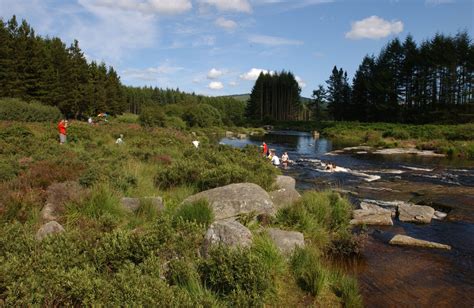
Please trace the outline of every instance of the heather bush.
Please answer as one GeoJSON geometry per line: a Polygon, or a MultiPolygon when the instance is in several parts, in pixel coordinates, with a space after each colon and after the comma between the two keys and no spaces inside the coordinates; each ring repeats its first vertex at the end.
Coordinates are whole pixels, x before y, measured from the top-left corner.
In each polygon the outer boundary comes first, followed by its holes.
{"type": "Polygon", "coordinates": [[[0,99],[0,120],[9,120],[29,122],[54,122],[59,120],[62,116],[60,111],[57,107],[44,105],[40,103],[36,102],[27,103],[18,99],[9,98],[0,99]]]}

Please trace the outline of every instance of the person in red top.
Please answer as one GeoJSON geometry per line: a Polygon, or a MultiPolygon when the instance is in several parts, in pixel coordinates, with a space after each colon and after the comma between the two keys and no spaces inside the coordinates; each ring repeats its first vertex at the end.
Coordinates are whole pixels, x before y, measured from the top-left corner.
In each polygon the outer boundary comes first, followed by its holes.
{"type": "Polygon", "coordinates": [[[59,122],[58,127],[59,134],[60,144],[62,144],[66,143],[66,139],[67,131],[68,121],[64,119],[63,119],[59,122]]]}
{"type": "Polygon", "coordinates": [[[263,144],[263,154],[266,156],[268,156],[268,147],[266,143],[264,141],[263,144]]]}

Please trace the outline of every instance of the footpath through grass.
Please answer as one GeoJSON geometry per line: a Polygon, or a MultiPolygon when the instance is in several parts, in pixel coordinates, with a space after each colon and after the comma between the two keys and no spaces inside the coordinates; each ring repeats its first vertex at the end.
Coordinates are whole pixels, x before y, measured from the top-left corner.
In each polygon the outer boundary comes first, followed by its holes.
{"type": "Polygon", "coordinates": [[[196,130],[194,135],[189,131],[170,129],[144,129],[130,119],[97,126],[75,121],[70,125],[67,145],[58,144],[55,124],[39,123],[0,122],[0,305],[15,306],[43,305],[50,306],[94,305],[145,306],[202,306],[206,307],[279,305],[283,303],[293,306],[308,304],[357,307],[362,305],[356,280],[332,267],[331,258],[358,254],[361,242],[351,234],[348,223],[351,207],[347,200],[332,192],[308,192],[298,204],[280,210],[274,218],[261,223],[251,219],[244,220],[255,236],[251,248],[234,250],[221,247],[211,251],[209,258],[203,258],[199,252],[206,231],[214,216],[207,203],[183,206],[180,201],[196,192],[237,182],[253,182],[271,191],[278,170],[260,156],[258,147],[251,147],[241,150],[219,145],[212,140],[217,129],[196,130]],[[285,258],[264,233],[264,225],[303,232],[308,246],[285,258]],[[65,226],[66,232],[39,242],[33,237],[42,223],[40,211],[47,202],[55,202],[58,206],[55,213],[58,222],[65,226]],[[119,202],[124,197],[163,196],[165,208],[159,215],[145,198],[134,214],[126,213],[119,202]],[[115,139],[124,134],[125,143],[117,146],[115,139]],[[67,190],[52,184],[70,182],[67,190]],[[191,141],[196,138],[202,143],[198,150],[191,141]]]}

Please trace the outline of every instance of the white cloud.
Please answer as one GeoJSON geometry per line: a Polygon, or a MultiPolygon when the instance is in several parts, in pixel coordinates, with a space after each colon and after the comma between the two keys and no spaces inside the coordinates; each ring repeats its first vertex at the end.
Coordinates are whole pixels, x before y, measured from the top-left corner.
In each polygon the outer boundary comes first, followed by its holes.
{"type": "Polygon", "coordinates": [[[302,88],[306,87],[307,84],[305,82],[302,78],[296,75],[295,78],[295,79],[298,83],[301,89],[302,88]]]}
{"type": "Polygon", "coordinates": [[[254,68],[253,68],[248,71],[248,72],[241,75],[240,76],[241,79],[246,80],[254,81],[255,79],[256,81],[260,74],[260,73],[269,74],[274,74],[274,71],[269,71],[264,69],[254,68]]]}
{"type": "Polygon", "coordinates": [[[216,79],[223,75],[225,73],[221,70],[220,70],[213,68],[208,72],[207,77],[209,79],[216,79]]]}
{"type": "Polygon", "coordinates": [[[212,89],[213,90],[219,90],[224,88],[224,84],[223,86],[222,82],[218,81],[214,81],[210,83],[209,82],[208,88],[212,89]]]}
{"type": "Polygon", "coordinates": [[[190,0],[146,0],[142,1],[128,0],[96,0],[91,2],[92,4],[98,6],[106,7],[114,9],[119,9],[131,11],[137,11],[148,14],[179,14],[188,11],[192,8],[192,4],[190,0]]]}
{"type": "Polygon", "coordinates": [[[215,22],[216,25],[227,30],[233,30],[237,27],[237,23],[235,21],[221,17],[219,17],[215,22]]]}
{"type": "Polygon", "coordinates": [[[253,10],[248,0],[199,0],[200,3],[206,5],[215,6],[218,10],[223,11],[233,11],[240,12],[249,13],[253,10]]]}
{"type": "Polygon", "coordinates": [[[228,83],[230,84],[229,85],[233,87],[238,86],[238,83],[236,81],[232,81],[228,83]]]}
{"type": "Polygon", "coordinates": [[[251,35],[249,38],[249,42],[259,44],[270,46],[289,45],[302,45],[303,43],[302,41],[283,38],[279,37],[262,35],[251,35]]]}
{"type": "Polygon", "coordinates": [[[378,39],[386,37],[392,34],[397,34],[403,31],[403,23],[400,21],[387,21],[377,16],[371,16],[362,20],[352,23],[352,27],[350,31],[345,34],[346,38],[353,39],[378,39]]]}
{"type": "Polygon", "coordinates": [[[135,79],[147,81],[156,81],[159,77],[163,77],[164,75],[168,75],[173,74],[180,71],[184,69],[183,67],[173,66],[169,65],[167,62],[157,67],[152,67],[141,69],[127,69],[121,72],[123,76],[131,79],[135,79]]]}

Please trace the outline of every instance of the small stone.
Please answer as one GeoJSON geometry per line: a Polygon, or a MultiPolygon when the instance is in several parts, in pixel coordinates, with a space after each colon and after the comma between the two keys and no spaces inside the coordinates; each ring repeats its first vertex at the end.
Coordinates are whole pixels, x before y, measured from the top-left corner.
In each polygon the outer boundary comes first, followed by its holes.
{"type": "Polygon", "coordinates": [[[141,202],[151,202],[153,206],[154,206],[157,212],[163,211],[164,207],[163,201],[161,197],[152,197],[136,198],[124,197],[121,199],[121,203],[124,209],[130,212],[134,212],[138,210],[141,206],[141,202]]]}
{"type": "Polygon", "coordinates": [[[203,256],[207,256],[208,251],[212,246],[219,245],[223,245],[229,247],[249,247],[252,243],[252,234],[250,230],[237,221],[231,219],[227,219],[214,222],[209,228],[206,233],[204,241],[202,247],[202,252],[203,256]]]}
{"type": "Polygon", "coordinates": [[[46,237],[53,234],[61,233],[65,231],[63,227],[58,222],[54,221],[50,221],[42,226],[37,232],[36,235],[36,239],[39,241],[43,240],[46,237]]]}
{"type": "Polygon", "coordinates": [[[274,243],[278,248],[284,255],[290,255],[294,251],[296,247],[305,247],[304,235],[302,233],[294,231],[288,231],[272,228],[267,230],[268,234],[274,243]]]}

